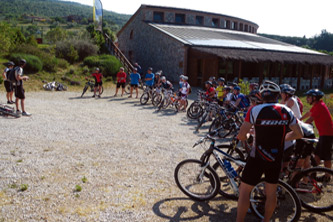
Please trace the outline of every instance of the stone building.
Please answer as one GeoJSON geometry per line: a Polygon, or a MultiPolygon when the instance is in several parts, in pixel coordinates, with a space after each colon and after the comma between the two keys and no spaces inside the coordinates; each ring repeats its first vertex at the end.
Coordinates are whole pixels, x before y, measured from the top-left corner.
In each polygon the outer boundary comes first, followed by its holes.
{"type": "Polygon", "coordinates": [[[211,76],[218,77],[222,76],[229,81],[236,81],[243,79],[252,82],[260,82],[264,79],[270,79],[278,83],[288,83],[299,89],[306,89],[316,87],[332,87],[333,67],[333,57],[314,51],[298,47],[257,35],[258,25],[250,21],[225,15],[184,9],[146,5],[142,5],[118,33],[118,47],[131,62],[138,62],[142,66],[144,73],[149,66],[153,67],[154,71],[163,70],[163,74],[172,81],[178,81],[178,75],[187,74],[191,85],[200,86],[211,76]]]}

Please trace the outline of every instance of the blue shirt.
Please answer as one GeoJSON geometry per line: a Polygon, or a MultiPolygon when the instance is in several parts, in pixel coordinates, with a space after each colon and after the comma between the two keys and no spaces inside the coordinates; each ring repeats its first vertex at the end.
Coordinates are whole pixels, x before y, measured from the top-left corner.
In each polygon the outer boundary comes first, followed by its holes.
{"type": "Polygon", "coordinates": [[[145,82],[147,86],[153,86],[154,84],[154,77],[155,77],[154,73],[148,74],[148,72],[145,76],[145,78],[152,78],[152,80],[148,80],[145,82]]]}
{"type": "Polygon", "coordinates": [[[239,104],[239,108],[245,108],[249,106],[249,102],[245,95],[241,93],[240,93],[237,98],[237,99],[241,98],[241,100],[239,104]]]}
{"type": "Polygon", "coordinates": [[[130,74],[131,84],[134,85],[138,85],[139,83],[139,79],[140,81],[141,77],[139,73],[132,73],[130,74]]]}

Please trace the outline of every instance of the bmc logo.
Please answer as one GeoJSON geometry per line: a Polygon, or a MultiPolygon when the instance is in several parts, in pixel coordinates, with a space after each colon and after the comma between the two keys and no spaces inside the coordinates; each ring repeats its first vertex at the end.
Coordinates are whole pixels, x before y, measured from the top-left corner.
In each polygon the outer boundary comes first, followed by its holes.
{"type": "Polygon", "coordinates": [[[261,123],[261,125],[288,125],[289,121],[287,120],[262,120],[261,123]]]}

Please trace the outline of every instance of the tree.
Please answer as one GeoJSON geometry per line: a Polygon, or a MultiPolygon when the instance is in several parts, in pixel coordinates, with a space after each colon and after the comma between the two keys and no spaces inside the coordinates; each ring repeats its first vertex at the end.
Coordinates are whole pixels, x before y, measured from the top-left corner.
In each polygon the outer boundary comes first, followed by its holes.
{"type": "Polygon", "coordinates": [[[26,41],[27,44],[30,45],[37,47],[38,45],[36,38],[32,35],[28,37],[26,41]]]}
{"type": "Polygon", "coordinates": [[[0,53],[7,52],[11,46],[11,34],[10,36],[11,30],[8,24],[6,23],[0,23],[0,53]]]}
{"type": "Polygon", "coordinates": [[[40,30],[38,26],[36,25],[31,25],[29,26],[28,26],[25,32],[26,37],[27,36],[36,35],[40,30]]]}
{"type": "Polygon", "coordinates": [[[48,41],[53,44],[57,42],[57,41],[61,41],[67,38],[67,31],[59,27],[55,27],[57,28],[52,29],[48,32],[47,32],[46,36],[45,36],[48,41]]]}
{"type": "Polygon", "coordinates": [[[313,45],[315,49],[320,50],[333,51],[333,34],[326,31],[327,30],[322,30],[321,34],[319,36],[315,36],[314,39],[314,45],[313,45]]]}

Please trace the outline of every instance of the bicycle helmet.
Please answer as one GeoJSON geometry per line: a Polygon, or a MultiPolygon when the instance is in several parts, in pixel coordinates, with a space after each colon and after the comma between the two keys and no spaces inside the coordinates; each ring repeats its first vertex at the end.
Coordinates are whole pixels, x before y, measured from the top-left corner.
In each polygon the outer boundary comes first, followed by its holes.
{"type": "Polygon", "coordinates": [[[304,94],[308,96],[313,96],[317,98],[317,99],[321,99],[325,94],[321,91],[318,89],[312,89],[308,91],[304,94]]]}
{"type": "Polygon", "coordinates": [[[188,80],[188,76],[183,76],[183,79],[187,81],[188,80]]]}
{"type": "Polygon", "coordinates": [[[167,77],[163,76],[162,75],[161,80],[166,80],[166,78],[167,77]]]}
{"type": "Polygon", "coordinates": [[[217,79],[219,80],[217,81],[221,82],[225,82],[225,79],[222,77],[221,77],[217,79]]]}
{"type": "Polygon", "coordinates": [[[19,65],[23,65],[27,63],[25,59],[20,59],[19,63],[21,64],[19,65]]]}
{"type": "Polygon", "coordinates": [[[10,61],[5,65],[8,66],[15,66],[15,63],[11,61],[10,61]]]}
{"type": "Polygon", "coordinates": [[[231,87],[229,86],[224,86],[226,87],[222,88],[228,92],[232,91],[231,90],[231,87]]]}
{"type": "Polygon", "coordinates": [[[259,89],[259,92],[262,94],[266,92],[276,93],[280,93],[281,91],[279,86],[275,83],[271,81],[265,80],[262,84],[259,89]]]}
{"type": "Polygon", "coordinates": [[[259,84],[257,83],[250,83],[249,87],[253,90],[258,89],[259,88],[259,84]]]}
{"type": "Polygon", "coordinates": [[[208,85],[212,86],[212,82],[210,81],[206,81],[205,84],[210,84],[208,85]]]}
{"type": "Polygon", "coordinates": [[[213,76],[209,77],[210,82],[211,81],[214,81],[216,79],[214,78],[216,77],[213,76]]]}
{"type": "Polygon", "coordinates": [[[281,93],[285,93],[290,95],[294,95],[294,94],[296,90],[288,84],[282,84],[282,88],[280,84],[281,93]]]}
{"type": "Polygon", "coordinates": [[[256,102],[257,103],[262,103],[262,98],[260,93],[259,90],[256,89],[256,90],[251,91],[249,95],[250,100],[252,100],[256,102]]]}
{"type": "Polygon", "coordinates": [[[242,89],[238,86],[236,86],[232,89],[239,91],[242,89]]]}
{"type": "Polygon", "coordinates": [[[153,68],[151,67],[149,67],[148,70],[153,71],[153,68]]]}
{"type": "Polygon", "coordinates": [[[178,78],[183,79],[184,77],[184,75],[180,75],[180,77],[178,78]]]}
{"type": "Polygon", "coordinates": [[[96,68],[95,71],[100,71],[100,69],[98,68],[96,68]]]}

